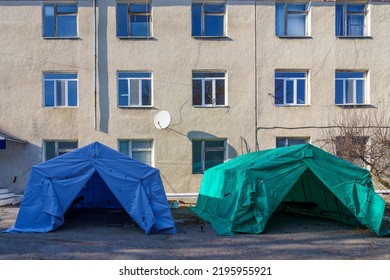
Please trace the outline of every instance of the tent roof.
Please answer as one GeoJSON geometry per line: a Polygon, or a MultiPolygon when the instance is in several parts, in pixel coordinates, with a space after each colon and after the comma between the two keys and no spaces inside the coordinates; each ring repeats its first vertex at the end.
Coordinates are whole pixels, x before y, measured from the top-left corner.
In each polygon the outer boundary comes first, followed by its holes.
{"type": "MultiPolygon", "coordinates": [[[[383,200],[374,192],[369,171],[352,164],[309,144],[298,145],[255,152],[243,155],[207,170],[204,174],[195,211],[200,216],[211,223],[220,234],[248,231],[255,233],[262,232],[268,219],[285,198],[291,195],[300,202],[308,202],[312,199],[316,199],[319,204],[325,200],[325,208],[327,203],[332,203],[336,210],[340,207],[355,217],[362,224],[367,226],[379,235],[385,234],[381,224],[385,205],[383,200]],[[309,196],[304,191],[310,192],[309,196]],[[328,195],[320,194],[324,192],[328,195]],[[335,197],[339,202],[335,202],[335,197]],[[293,190],[293,194],[289,193],[293,190]]],[[[330,209],[320,209],[317,213],[321,213],[330,209]]]]}
{"type": "Polygon", "coordinates": [[[91,178],[95,178],[95,172],[99,173],[100,182],[96,181],[99,191],[99,185],[108,187],[121,205],[135,221],[146,233],[159,232],[176,233],[175,227],[158,169],[152,167],[129,157],[98,142],[90,144],[40,164],[33,166],[31,172],[15,226],[8,231],[21,231],[44,232],[56,229],[63,224],[65,212],[79,194],[87,185],[91,178]]]}

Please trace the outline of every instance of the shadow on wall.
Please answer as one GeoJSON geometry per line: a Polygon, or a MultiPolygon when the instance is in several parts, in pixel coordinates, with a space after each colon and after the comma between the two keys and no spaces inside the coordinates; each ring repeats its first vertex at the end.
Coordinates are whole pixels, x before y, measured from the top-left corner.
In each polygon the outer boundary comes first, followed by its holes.
{"type": "Polygon", "coordinates": [[[97,76],[99,85],[98,96],[98,107],[100,115],[99,126],[99,130],[103,132],[108,133],[109,125],[108,126],[109,116],[109,98],[108,94],[109,82],[108,76],[107,55],[107,21],[108,5],[107,1],[103,2],[100,2],[97,16],[98,20],[97,31],[98,40],[97,45],[97,62],[98,72],[97,76]]]}
{"type": "Polygon", "coordinates": [[[42,148],[37,146],[30,143],[22,143],[7,141],[6,145],[6,149],[0,150],[0,168],[1,172],[0,181],[0,189],[8,188],[10,192],[20,194],[24,192],[25,188],[30,172],[32,166],[42,162],[42,154],[43,156],[42,148]]]}

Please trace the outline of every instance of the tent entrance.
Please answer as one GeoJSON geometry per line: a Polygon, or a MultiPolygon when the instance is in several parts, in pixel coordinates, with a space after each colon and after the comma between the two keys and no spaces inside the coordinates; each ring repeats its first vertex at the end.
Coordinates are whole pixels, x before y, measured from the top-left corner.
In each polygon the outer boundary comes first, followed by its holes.
{"type": "Polygon", "coordinates": [[[94,173],[73,201],[71,205],[65,213],[65,224],[73,223],[74,224],[91,224],[96,225],[118,227],[131,225],[134,226],[134,222],[123,207],[102,178],[96,170],[94,173]]]}
{"type": "Polygon", "coordinates": [[[278,209],[281,210],[306,215],[326,218],[349,224],[356,224],[357,220],[354,216],[346,207],[328,188],[310,169],[306,169],[305,171],[297,181],[289,192],[284,198],[278,209]]]}

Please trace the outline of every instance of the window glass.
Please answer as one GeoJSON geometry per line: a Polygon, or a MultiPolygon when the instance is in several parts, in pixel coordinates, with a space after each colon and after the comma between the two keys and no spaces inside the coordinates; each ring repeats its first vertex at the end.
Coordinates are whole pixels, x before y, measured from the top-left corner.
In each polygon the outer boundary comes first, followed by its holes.
{"type": "Polygon", "coordinates": [[[194,174],[198,174],[202,173],[202,141],[193,141],[192,144],[192,173],[194,174]]]}
{"type": "Polygon", "coordinates": [[[306,89],[305,80],[297,80],[297,103],[300,104],[306,104],[306,98],[305,91],[306,89]]]}
{"type": "Polygon", "coordinates": [[[365,23],[367,11],[366,13],[366,5],[358,4],[344,3],[336,4],[336,36],[365,36],[366,30],[365,23]]]}
{"type": "Polygon", "coordinates": [[[138,105],[140,104],[139,93],[140,89],[139,88],[140,81],[138,80],[130,80],[130,99],[131,105],[138,105]]]}
{"type": "Polygon", "coordinates": [[[296,137],[289,138],[281,137],[277,137],[276,140],[276,147],[283,147],[295,145],[304,144],[309,142],[309,138],[294,138],[296,137]]]}
{"type": "Polygon", "coordinates": [[[364,80],[357,80],[356,83],[356,103],[359,104],[363,104],[365,103],[364,96],[364,92],[365,84],[364,80]]]}
{"type": "Polygon", "coordinates": [[[45,159],[48,160],[49,160],[56,157],[55,142],[53,141],[45,141],[45,159]]]}
{"type": "Polygon", "coordinates": [[[220,16],[217,16],[211,15],[209,16],[205,16],[204,35],[205,36],[223,36],[224,24],[224,17],[220,16]]]}
{"type": "Polygon", "coordinates": [[[50,107],[55,105],[54,102],[54,81],[45,81],[45,106],[49,106],[50,107]]]}
{"type": "Polygon", "coordinates": [[[201,36],[202,32],[202,27],[201,29],[202,23],[202,5],[200,4],[193,4],[192,7],[192,35],[195,36],[201,36]]]}
{"type": "Polygon", "coordinates": [[[223,80],[218,80],[220,79],[216,80],[216,105],[224,105],[225,103],[225,81],[223,80]]]}
{"type": "Polygon", "coordinates": [[[127,106],[129,102],[128,85],[128,80],[119,80],[119,105],[127,106]]]}
{"type": "Polygon", "coordinates": [[[344,84],[342,80],[336,80],[336,104],[342,104],[344,103],[343,96],[344,88],[344,84]]]}
{"type": "Polygon", "coordinates": [[[129,156],[129,141],[124,141],[120,140],[119,143],[119,150],[120,152],[125,154],[129,156]]]}
{"type": "Polygon", "coordinates": [[[54,6],[52,5],[47,5],[43,7],[44,11],[44,37],[54,37],[55,35],[55,31],[54,29],[55,25],[54,10],[54,6]]]}
{"type": "Polygon", "coordinates": [[[142,105],[151,105],[151,80],[143,80],[142,83],[142,105]]]}
{"type": "Polygon", "coordinates": [[[128,35],[127,20],[128,11],[127,10],[127,5],[125,4],[118,4],[117,9],[117,36],[126,36],[128,35]]]}
{"type": "Polygon", "coordinates": [[[132,158],[133,158],[141,162],[145,163],[149,165],[151,165],[151,153],[147,151],[132,151],[132,158]]]}
{"type": "Polygon", "coordinates": [[[193,105],[202,105],[202,80],[193,80],[193,105]]]}
{"type": "Polygon", "coordinates": [[[71,106],[77,106],[78,101],[77,92],[77,82],[75,81],[69,81],[68,84],[68,105],[71,106]]]}
{"type": "Polygon", "coordinates": [[[206,80],[205,82],[204,80],[205,88],[205,103],[208,104],[213,104],[213,82],[208,80],[206,80]]]}
{"type": "Polygon", "coordinates": [[[130,28],[131,32],[130,36],[135,37],[149,36],[149,16],[135,15],[133,16],[131,16],[130,24],[130,28]]]}
{"type": "Polygon", "coordinates": [[[275,104],[283,104],[284,96],[283,98],[284,90],[284,81],[281,79],[276,79],[275,82],[275,104]]]}
{"type": "Polygon", "coordinates": [[[58,14],[65,13],[76,13],[77,11],[77,6],[73,5],[58,5],[57,8],[57,12],[58,14]]]}
{"type": "Polygon", "coordinates": [[[66,95],[65,81],[63,80],[59,80],[61,81],[56,81],[56,105],[59,106],[65,106],[66,104],[66,100],[65,93],[66,95]]]}
{"type": "Polygon", "coordinates": [[[205,151],[205,170],[206,170],[224,162],[224,151],[205,151]]]}

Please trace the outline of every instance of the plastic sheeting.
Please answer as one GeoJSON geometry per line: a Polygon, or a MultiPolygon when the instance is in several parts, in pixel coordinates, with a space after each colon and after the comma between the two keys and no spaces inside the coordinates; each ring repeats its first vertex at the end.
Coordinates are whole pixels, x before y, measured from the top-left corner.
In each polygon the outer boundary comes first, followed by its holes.
{"type": "Polygon", "coordinates": [[[305,144],[262,151],[243,155],[208,170],[204,174],[196,206],[193,210],[197,215],[211,224],[219,235],[230,235],[236,232],[247,233],[259,233],[263,232],[269,219],[274,211],[279,208],[290,211],[337,220],[341,222],[366,226],[379,236],[389,235],[389,231],[382,223],[385,207],[385,201],[374,191],[370,175],[368,171],[343,160],[309,144],[305,144]]]}
{"type": "Polygon", "coordinates": [[[48,232],[56,229],[64,223],[64,215],[66,211],[75,200],[82,195],[87,197],[87,203],[91,203],[92,207],[104,207],[111,206],[111,202],[121,205],[135,222],[147,233],[176,233],[176,229],[166,196],[158,169],[137,161],[98,142],[96,142],[35,166],[32,168],[20,209],[14,226],[6,231],[11,232],[48,232]],[[106,195],[99,193],[102,189],[108,189],[112,192],[106,195]]]}

